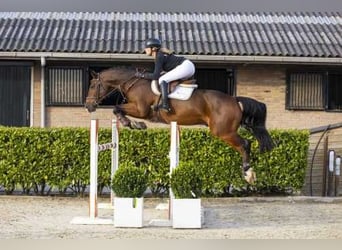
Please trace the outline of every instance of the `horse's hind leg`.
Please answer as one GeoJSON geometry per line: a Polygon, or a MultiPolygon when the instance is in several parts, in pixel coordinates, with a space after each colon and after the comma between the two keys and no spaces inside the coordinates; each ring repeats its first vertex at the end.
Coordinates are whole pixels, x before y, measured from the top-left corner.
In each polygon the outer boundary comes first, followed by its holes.
{"type": "Polygon", "coordinates": [[[254,184],[256,180],[256,174],[253,169],[253,168],[250,167],[250,157],[251,147],[251,143],[250,141],[246,139],[242,139],[244,142],[243,147],[245,151],[244,156],[245,154],[245,158],[243,155],[243,164],[242,168],[244,177],[246,181],[250,184],[254,184]]]}
{"type": "Polygon", "coordinates": [[[248,183],[252,184],[255,182],[256,178],[255,172],[253,170],[250,166],[250,160],[251,144],[248,140],[243,138],[240,136],[235,132],[234,133],[230,133],[225,135],[220,135],[219,137],[224,141],[231,146],[241,154],[242,158],[242,168],[245,179],[248,183]]]}
{"type": "Polygon", "coordinates": [[[230,145],[241,154],[242,158],[242,168],[245,172],[246,171],[250,168],[250,157],[251,145],[250,141],[239,136],[238,134],[232,133],[227,136],[221,137],[224,141],[230,145]]]}
{"type": "Polygon", "coordinates": [[[251,146],[251,142],[249,140],[242,138],[241,138],[243,142],[242,146],[243,150],[242,154],[241,151],[243,163],[242,165],[242,169],[246,172],[250,167],[250,158],[251,146]]]}

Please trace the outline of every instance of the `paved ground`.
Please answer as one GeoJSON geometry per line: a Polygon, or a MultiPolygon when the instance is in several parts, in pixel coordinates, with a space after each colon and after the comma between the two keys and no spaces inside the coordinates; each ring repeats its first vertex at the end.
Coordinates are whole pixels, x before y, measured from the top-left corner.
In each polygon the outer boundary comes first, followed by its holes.
{"type": "MultiPolygon", "coordinates": [[[[0,195],[0,226],[1,230],[0,239],[342,239],[342,197],[335,198],[307,197],[267,197],[202,199],[205,221],[202,229],[173,229],[169,227],[152,227],[147,224],[152,219],[166,219],[168,214],[167,210],[156,210],[156,206],[168,200],[145,198],[145,227],[141,229],[132,229],[116,228],[112,225],[75,225],[70,223],[73,218],[79,216],[87,216],[88,210],[88,198],[78,198],[22,196],[10,196],[0,195]]],[[[100,216],[111,216],[112,210],[100,210],[100,216]]]]}

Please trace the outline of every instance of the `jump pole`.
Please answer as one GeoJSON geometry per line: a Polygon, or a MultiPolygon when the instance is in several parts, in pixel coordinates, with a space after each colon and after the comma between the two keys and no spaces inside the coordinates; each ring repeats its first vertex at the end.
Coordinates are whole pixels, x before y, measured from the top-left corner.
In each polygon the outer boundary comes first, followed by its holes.
{"type": "Polygon", "coordinates": [[[97,197],[98,189],[97,191],[98,181],[98,153],[105,150],[110,149],[112,150],[111,157],[111,177],[112,179],[115,172],[118,167],[119,151],[119,141],[118,126],[117,121],[113,119],[111,124],[112,130],[112,140],[111,142],[99,145],[98,142],[98,134],[99,124],[98,119],[92,119],[90,127],[90,176],[89,199],[89,217],[76,217],[70,222],[73,224],[113,224],[113,218],[104,218],[98,217],[98,208],[102,208],[113,207],[114,194],[112,189],[110,195],[110,202],[107,206],[104,204],[98,204],[97,197]]]}

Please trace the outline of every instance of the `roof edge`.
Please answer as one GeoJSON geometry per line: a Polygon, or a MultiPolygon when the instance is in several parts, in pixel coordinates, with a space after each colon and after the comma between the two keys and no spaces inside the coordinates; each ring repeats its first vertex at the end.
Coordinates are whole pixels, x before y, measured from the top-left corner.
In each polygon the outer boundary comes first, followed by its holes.
{"type": "MultiPolygon", "coordinates": [[[[182,55],[195,62],[212,63],[261,63],[271,63],[294,64],[342,64],[342,58],[338,57],[335,58],[329,57],[324,58],[320,57],[294,57],[272,56],[241,56],[207,55],[182,55]]],[[[73,53],[51,52],[0,52],[0,59],[4,59],[8,60],[12,59],[35,60],[39,60],[44,57],[48,60],[83,60],[85,59],[94,61],[97,60],[104,61],[111,60],[130,61],[134,62],[141,61],[152,61],[151,57],[143,54],[125,54],[103,53],[73,53]]]]}

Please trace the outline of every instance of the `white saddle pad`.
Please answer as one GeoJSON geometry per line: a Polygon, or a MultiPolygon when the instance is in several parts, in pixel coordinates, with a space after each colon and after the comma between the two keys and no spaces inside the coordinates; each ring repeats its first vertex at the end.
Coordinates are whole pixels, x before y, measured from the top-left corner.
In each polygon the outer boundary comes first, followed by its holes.
{"type": "MultiPolygon", "coordinates": [[[[198,88],[198,85],[196,84],[181,84],[177,85],[173,92],[172,92],[167,96],[172,99],[183,100],[188,100],[191,96],[194,90],[194,89],[198,88]]],[[[151,88],[154,94],[159,95],[161,94],[157,86],[157,81],[152,81],[151,86],[151,88]]]]}

